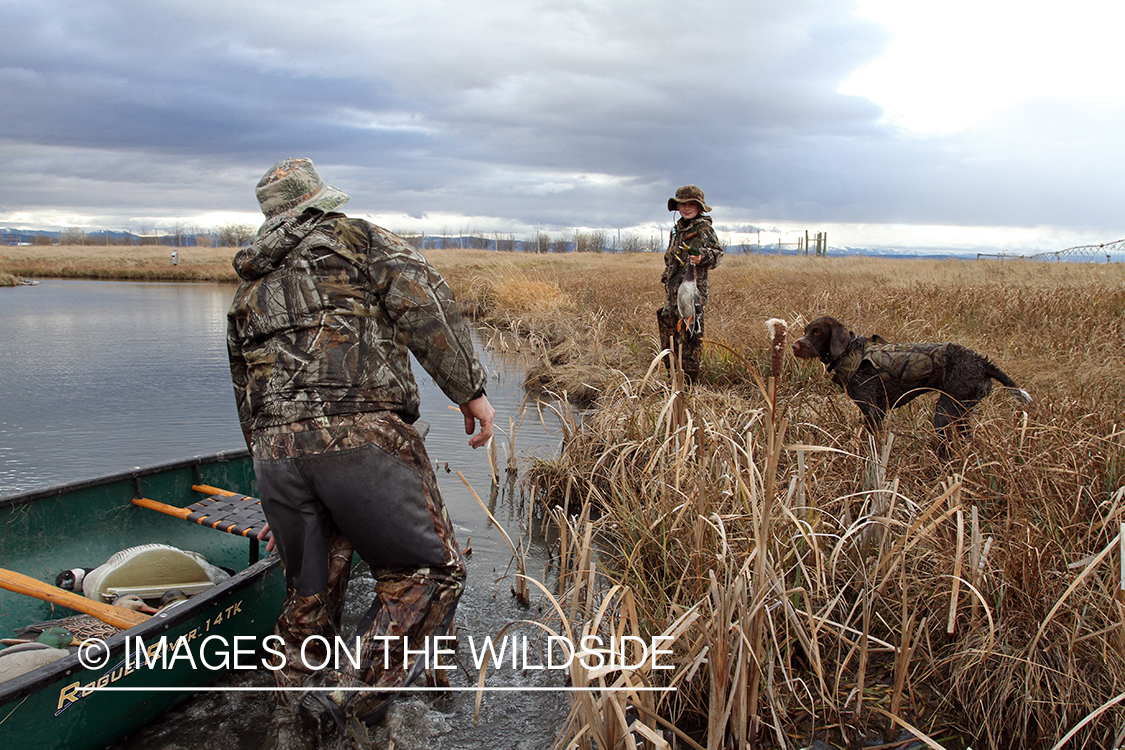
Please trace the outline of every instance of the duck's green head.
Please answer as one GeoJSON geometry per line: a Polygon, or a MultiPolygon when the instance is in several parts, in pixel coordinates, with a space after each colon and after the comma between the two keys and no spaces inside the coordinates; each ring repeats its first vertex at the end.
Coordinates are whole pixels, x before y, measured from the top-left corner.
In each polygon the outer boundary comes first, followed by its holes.
{"type": "Polygon", "coordinates": [[[78,643],[72,634],[64,628],[60,627],[52,627],[41,633],[36,639],[37,642],[49,646],[53,648],[62,649],[72,645],[78,645],[78,643]]]}

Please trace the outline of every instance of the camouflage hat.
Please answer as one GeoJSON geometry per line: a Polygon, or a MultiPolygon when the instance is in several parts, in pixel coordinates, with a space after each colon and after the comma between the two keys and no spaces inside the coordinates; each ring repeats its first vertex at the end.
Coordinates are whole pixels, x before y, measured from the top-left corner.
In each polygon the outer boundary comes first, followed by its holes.
{"type": "Polygon", "coordinates": [[[350,196],[324,182],[317,173],[311,160],[304,158],[289,158],[277,163],[265,174],[256,187],[256,195],[266,220],[297,215],[306,208],[315,207],[329,212],[350,201],[350,196]]]}
{"type": "Polygon", "coordinates": [[[704,194],[701,188],[695,185],[686,185],[679,188],[676,192],[674,197],[669,199],[668,204],[668,211],[674,211],[678,210],[678,204],[682,203],[691,202],[698,204],[703,212],[710,212],[711,208],[705,203],[704,194]]]}

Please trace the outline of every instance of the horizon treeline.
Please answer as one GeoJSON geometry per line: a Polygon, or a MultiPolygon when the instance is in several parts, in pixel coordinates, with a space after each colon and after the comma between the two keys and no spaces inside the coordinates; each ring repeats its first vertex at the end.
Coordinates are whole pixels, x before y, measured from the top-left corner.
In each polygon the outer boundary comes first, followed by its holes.
{"type": "MultiPolygon", "coordinates": [[[[476,249],[506,252],[555,253],[565,252],[626,253],[664,252],[668,241],[664,230],[647,234],[598,229],[591,230],[568,229],[557,231],[538,230],[522,236],[511,233],[486,233],[475,231],[428,233],[396,233],[418,249],[476,249]]],[[[226,224],[211,230],[203,230],[186,225],[172,227],[168,232],[151,234],[104,230],[88,232],[76,227],[68,227],[56,232],[42,230],[26,231],[0,229],[8,245],[124,246],[137,245],[161,245],[175,247],[240,247],[250,244],[259,228],[252,224],[226,224]]],[[[799,236],[795,242],[785,242],[780,238],[766,244],[744,238],[738,240],[718,232],[720,243],[727,252],[755,253],[764,251],[785,252],[804,250],[803,238],[799,236]]]]}
{"type": "MultiPolygon", "coordinates": [[[[500,232],[488,233],[472,232],[448,234],[419,234],[395,233],[420,250],[447,250],[451,249],[490,250],[506,252],[553,253],[579,252],[596,253],[648,253],[665,252],[667,241],[664,232],[645,235],[635,232],[610,231],[606,229],[564,229],[558,232],[537,231],[523,236],[500,232]]],[[[139,234],[107,231],[85,232],[77,227],[66,227],[57,232],[21,232],[5,228],[3,234],[9,245],[163,245],[174,247],[240,247],[250,244],[259,228],[251,224],[227,224],[209,231],[197,229],[173,229],[166,234],[139,234]]],[[[773,242],[766,245],[744,241],[736,242],[719,234],[719,241],[725,251],[751,253],[761,250],[799,249],[801,242],[773,242]]]]}

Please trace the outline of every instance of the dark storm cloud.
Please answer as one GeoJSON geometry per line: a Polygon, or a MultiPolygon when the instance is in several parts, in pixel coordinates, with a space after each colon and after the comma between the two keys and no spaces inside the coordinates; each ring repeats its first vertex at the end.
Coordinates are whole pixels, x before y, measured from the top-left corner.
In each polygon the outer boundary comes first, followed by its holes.
{"type": "Polygon", "coordinates": [[[323,3],[105,0],[101,2],[9,0],[0,9],[6,40],[0,51],[0,152],[7,178],[0,184],[0,216],[89,215],[120,224],[137,217],[195,216],[216,211],[255,211],[252,186],[270,164],[289,155],[310,155],[327,179],[351,193],[355,211],[493,218],[497,226],[628,226],[665,219],[662,204],[679,183],[701,183],[733,223],[752,220],[840,222],[1019,223],[1104,221],[1104,204],[1120,198],[1068,174],[1060,159],[1106,173],[1091,144],[1111,127],[1085,124],[1083,137],[1054,138],[1054,152],[1028,163],[1027,142],[1047,149],[1049,138],[1014,112],[1002,135],[949,139],[911,137],[879,121],[883,112],[870,101],[837,91],[852,72],[880,56],[889,39],[883,29],[854,15],[851,3],[840,0],[734,0],[685,4],[664,0],[600,2],[379,2],[327,0],[323,3]]]}

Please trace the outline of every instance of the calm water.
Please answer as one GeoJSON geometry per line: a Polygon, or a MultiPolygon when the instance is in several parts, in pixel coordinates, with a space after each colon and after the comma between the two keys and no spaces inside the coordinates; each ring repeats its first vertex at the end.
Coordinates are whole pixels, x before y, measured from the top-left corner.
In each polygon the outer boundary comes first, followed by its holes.
{"type": "MultiPolygon", "coordinates": [[[[225,348],[226,315],[234,285],[43,280],[38,286],[0,288],[0,496],[183,458],[244,447],[235,409],[225,348]]],[[[514,539],[527,534],[527,498],[515,482],[493,490],[485,452],[468,449],[461,414],[415,365],[423,399],[422,418],[432,424],[426,448],[439,466],[439,482],[463,547],[471,541],[470,578],[457,615],[458,629],[479,639],[530,615],[511,600],[508,581],[500,581],[511,559],[506,543],[456,475],[460,470],[514,539]]],[[[499,748],[547,748],[565,716],[565,700],[560,693],[488,693],[479,723],[472,724],[473,696],[464,692],[445,702],[407,705],[409,731],[396,737],[396,747],[499,748]]],[[[178,747],[187,750],[239,750],[257,748],[270,703],[259,694],[202,695],[120,744],[120,748],[178,747]]],[[[489,398],[496,408],[500,462],[512,442],[508,421],[513,421],[517,455],[551,454],[559,439],[532,410],[524,411],[523,363],[491,350],[478,337],[478,353],[490,374],[489,398]]],[[[562,684],[552,675],[507,673],[501,680],[505,686],[562,684]]],[[[539,576],[546,563],[547,549],[537,541],[532,547],[528,573],[539,576]]],[[[357,593],[372,584],[360,571],[353,585],[357,593]]],[[[474,682],[462,672],[450,679],[455,686],[474,682]]],[[[356,598],[351,609],[365,610],[368,604],[356,598]]]]}
{"type": "Polygon", "coordinates": [[[0,495],[61,482],[91,477],[188,456],[245,447],[235,417],[225,353],[225,312],[233,291],[230,285],[91,282],[46,279],[40,285],[0,289],[0,440],[0,495]]]}

